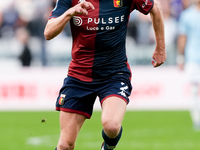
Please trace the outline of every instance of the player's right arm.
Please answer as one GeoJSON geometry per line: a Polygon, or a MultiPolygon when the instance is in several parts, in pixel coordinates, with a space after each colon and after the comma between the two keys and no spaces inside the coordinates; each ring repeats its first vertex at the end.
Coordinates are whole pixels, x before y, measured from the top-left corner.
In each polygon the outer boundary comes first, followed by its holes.
{"type": "Polygon", "coordinates": [[[66,11],[60,16],[56,18],[53,18],[49,19],[47,23],[44,31],[44,35],[46,40],[50,40],[52,39],[62,32],[64,28],[69,21],[74,15],[81,14],[87,15],[89,9],[94,9],[94,6],[89,2],[84,1],[78,4],[73,7],[72,7],[66,11]]]}

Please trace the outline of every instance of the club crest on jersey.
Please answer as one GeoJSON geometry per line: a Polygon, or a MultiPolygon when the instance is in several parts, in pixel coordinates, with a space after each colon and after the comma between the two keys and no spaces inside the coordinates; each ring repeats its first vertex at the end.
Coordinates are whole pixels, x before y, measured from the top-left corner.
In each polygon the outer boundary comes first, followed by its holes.
{"type": "Polygon", "coordinates": [[[65,94],[61,94],[59,98],[59,105],[64,105],[64,100],[66,96],[65,94]]]}
{"type": "Polygon", "coordinates": [[[113,0],[114,6],[114,7],[118,8],[123,6],[123,0],[113,0]]]}

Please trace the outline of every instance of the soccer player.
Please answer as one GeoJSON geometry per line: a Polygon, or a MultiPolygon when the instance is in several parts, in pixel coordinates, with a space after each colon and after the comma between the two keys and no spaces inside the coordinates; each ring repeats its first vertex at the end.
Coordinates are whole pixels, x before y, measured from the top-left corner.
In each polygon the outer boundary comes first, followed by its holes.
{"type": "Polygon", "coordinates": [[[132,88],[130,81],[131,79],[131,71],[127,59],[125,49],[125,40],[128,22],[130,13],[135,9],[144,14],[150,13],[155,31],[156,45],[152,58],[153,58],[152,63],[154,67],[157,67],[164,63],[166,59],[165,43],[164,36],[164,26],[163,19],[160,7],[156,1],[152,0],[68,0],[58,0],[56,6],[53,10],[49,20],[48,21],[44,33],[46,39],[50,40],[62,32],[66,24],[70,22],[73,40],[72,53],[72,60],[69,66],[68,75],[65,79],[63,86],[60,91],[56,104],[56,110],[60,111],[60,122],[61,132],[58,144],[56,150],[73,150],[75,146],[75,142],[78,134],[85,120],[91,117],[93,109],[93,105],[96,98],[98,95],[102,109],[101,121],[103,126],[102,135],[104,141],[102,145],[102,150],[111,150],[115,148],[122,134],[122,121],[124,116],[131,92],[132,88]]]}
{"type": "Polygon", "coordinates": [[[192,86],[191,91],[191,100],[192,104],[191,111],[191,115],[195,130],[196,129],[200,129],[200,109],[199,96],[200,76],[200,0],[193,0],[194,4],[189,7],[181,13],[179,23],[179,31],[178,46],[178,50],[179,54],[177,58],[177,62],[181,70],[183,70],[184,69],[189,82],[190,82],[192,86]]]}

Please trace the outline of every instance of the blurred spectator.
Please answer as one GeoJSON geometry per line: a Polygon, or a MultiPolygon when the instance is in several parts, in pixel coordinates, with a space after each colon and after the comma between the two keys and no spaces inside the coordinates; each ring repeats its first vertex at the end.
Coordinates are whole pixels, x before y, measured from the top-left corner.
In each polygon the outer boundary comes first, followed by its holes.
{"type": "Polygon", "coordinates": [[[18,0],[18,3],[16,3],[16,6],[19,12],[20,17],[26,22],[27,22],[27,28],[29,31],[31,36],[36,37],[41,41],[41,58],[42,66],[46,66],[47,64],[46,52],[44,36],[43,35],[44,29],[46,22],[47,18],[44,18],[44,15],[47,7],[46,6],[46,2],[43,0],[18,0]]]}
{"type": "Polygon", "coordinates": [[[127,35],[133,38],[135,40],[132,42],[136,43],[135,42],[137,38],[138,33],[137,32],[137,22],[136,17],[137,19],[137,14],[134,12],[133,11],[130,15],[129,22],[127,30],[127,35]]]}
{"type": "Polygon", "coordinates": [[[179,18],[181,12],[185,9],[190,6],[191,2],[191,0],[170,0],[171,10],[172,15],[177,19],[179,18]]]}
{"type": "Polygon", "coordinates": [[[192,1],[190,0],[182,0],[182,6],[183,10],[187,9],[192,3],[192,1]]]}
{"type": "Polygon", "coordinates": [[[3,14],[1,10],[0,11],[0,29],[3,21],[3,14]]]}
{"type": "Polygon", "coordinates": [[[32,56],[31,53],[30,49],[28,45],[29,39],[29,35],[28,31],[24,28],[18,28],[16,31],[16,35],[17,39],[21,42],[22,46],[22,52],[20,56],[19,57],[19,58],[21,62],[23,67],[27,67],[31,65],[32,56]]]}
{"type": "Polygon", "coordinates": [[[49,16],[50,12],[49,7],[51,6],[51,2],[55,0],[50,1],[48,0],[8,0],[3,2],[1,0],[0,5],[1,10],[0,15],[0,37],[2,38],[6,38],[10,39],[14,38],[16,30],[21,27],[25,27],[28,31],[29,32],[31,37],[33,37],[39,41],[40,41],[40,50],[41,52],[39,56],[43,66],[46,66],[47,64],[45,43],[44,36],[43,34],[45,25],[48,18],[46,15],[48,13],[49,16]]]}
{"type": "MultiPolygon", "coordinates": [[[[50,59],[49,55],[52,55],[46,49],[50,42],[44,41],[43,31],[47,21],[50,13],[56,5],[57,0],[0,0],[0,40],[6,40],[5,38],[10,39],[8,40],[15,38],[14,34],[17,28],[22,27],[26,28],[30,34],[30,40],[37,41],[37,46],[30,46],[33,54],[33,65],[38,65],[47,66],[52,64],[54,62],[48,62],[47,56],[50,59]],[[37,61],[35,64],[35,59],[37,61]]],[[[136,11],[133,11],[130,16],[128,28],[127,35],[132,37],[132,45],[128,44],[129,48],[136,53],[145,53],[141,55],[145,57],[138,58],[136,64],[143,62],[145,62],[141,64],[145,64],[150,61],[144,61],[151,56],[145,51],[151,50],[151,48],[155,42],[152,36],[152,25],[150,21],[150,16],[142,15],[136,11]],[[135,47],[133,50],[133,44],[135,47]],[[149,36],[149,38],[145,37],[149,36]]],[[[186,9],[190,4],[191,0],[160,0],[162,1],[161,5],[167,5],[163,7],[165,22],[165,32],[166,40],[168,54],[168,58],[165,64],[170,61],[170,62],[175,62],[174,54],[175,48],[171,47],[177,42],[173,42],[176,40],[176,23],[178,17],[182,10],[186,9]],[[168,6],[170,2],[170,7],[168,6]]],[[[70,26],[68,23],[67,25],[59,38],[66,40],[71,38],[70,26]]],[[[63,60],[58,53],[55,57],[56,60],[63,60]]],[[[54,45],[58,48],[59,46],[54,45]]],[[[61,51],[63,52],[63,48],[61,51]]],[[[171,63],[169,64],[175,64],[171,63]]]]}
{"type": "Polygon", "coordinates": [[[188,78],[189,84],[190,82],[192,86],[191,95],[192,104],[191,111],[191,115],[193,122],[194,126],[196,129],[200,129],[200,110],[199,99],[200,73],[200,0],[193,0],[195,4],[191,6],[182,12],[180,16],[179,25],[179,29],[178,48],[178,52],[179,54],[177,58],[177,62],[181,70],[183,70],[184,69],[186,74],[188,78]]]}
{"type": "Polygon", "coordinates": [[[19,26],[17,26],[19,18],[19,15],[17,10],[15,9],[14,4],[13,2],[9,4],[5,10],[4,8],[4,11],[2,13],[2,20],[0,32],[1,36],[6,37],[8,37],[9,38],[14,36],[14,33],[15,29],[19,26]]]}
{"type": "Polygon", "coordinates": [[[137,20],[136,18],[137,24],[137,35],[136,40],[137,44],[142,45],[147,45],[151,44],[151,42],[149,38],[147,38],[149,32],[151,27],[152,21],[151,23],[150,15],[144,15],[140,13],[137,13],[137,20]]]}

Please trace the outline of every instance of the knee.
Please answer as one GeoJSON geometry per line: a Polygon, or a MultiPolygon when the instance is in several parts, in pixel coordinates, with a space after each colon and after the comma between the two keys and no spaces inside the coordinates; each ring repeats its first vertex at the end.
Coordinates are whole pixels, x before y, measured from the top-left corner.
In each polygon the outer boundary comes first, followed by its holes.
{"type": "Polygon", "coordinates": [[[104,131],[110,138],[115,138],[118,134],[121,128],[121,123],[113,120],[103,120],[102,123],[104,131]]]}
{"type": "Polygon", "coordinates": [[[60,140],[57,146],[58,150],[74,150],[75,144],[72,142],[62,142],[60,140]]]}

